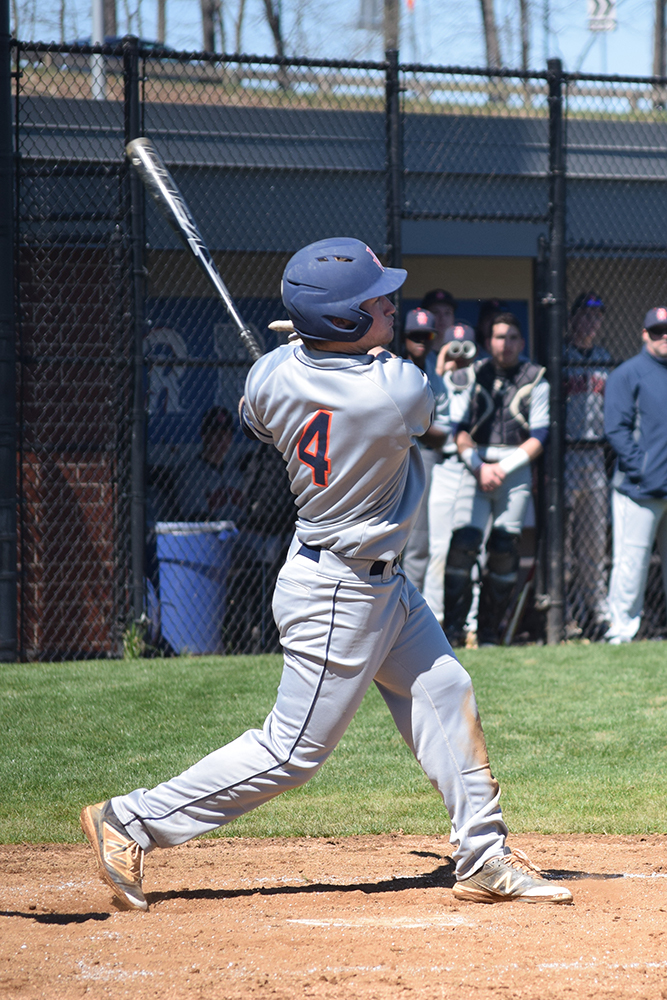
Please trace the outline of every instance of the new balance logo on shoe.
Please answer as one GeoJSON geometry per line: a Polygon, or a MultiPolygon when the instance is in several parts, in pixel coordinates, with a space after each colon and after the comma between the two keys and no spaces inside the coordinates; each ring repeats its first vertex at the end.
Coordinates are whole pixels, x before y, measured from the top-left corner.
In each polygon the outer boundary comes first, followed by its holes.
{"type": "Polygon", "coordinates": [[[129,837],[113,811],[110,801],[106,801],[86,807],[82,810],[80,820],[83,831],[95,852],[101,877],[111,888],[122,905],[133,909],[148,910],[148,904],[142,890],[143,866],[144,853],[141,847],[129,837]]]}
{"type": "Polygon", "coordinates": [[[511,853],[490,859],[478,871],[468,878],[457,882],[453,890],[454,896],[459,899],[487,903],[515,900],[533,903],[573,903],[572,893],[565,887],[551,882],[540,875],[540,869],[532,863],[522,851],[515,849],[511,853]]]}

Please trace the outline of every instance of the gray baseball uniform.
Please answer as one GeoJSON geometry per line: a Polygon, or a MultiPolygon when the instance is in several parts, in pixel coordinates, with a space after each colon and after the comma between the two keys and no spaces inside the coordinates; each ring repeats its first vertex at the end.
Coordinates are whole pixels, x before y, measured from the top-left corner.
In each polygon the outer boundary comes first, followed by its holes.
{"type": "Polygon", "coordinates": [[[477,485],[476,480],[460,459],[451,427],[459,424],[469,404],[469,394],[474,382],[474,367],[469,367],[446,372],[443,380],[445,392],[436,403],[436,421],[450,434],[442,450],[444,454],[443,461],[433,469],[428,504],[429,559],[426,570],[423,589],[424,598],[438,621],[442,624],[444,617],[444,576],[447,557],[454,524],[464,523],[467,512],[471,509],[477,485]]]}
{"type": "MultiPolygon", "coordinates": [[[[425,487],[417,518],[402,554],[402,566],[407,577],[419,590],[425,593],[425,576],[429,559],[429,502],[433,473],[443,462],[443,448],[425,445],[420,439],[419,444],[425,475],[425,487]]],[[[450,432],[449,402],[443,378],[436,373],[437,355],[433,350],[425,356],[423,369],[428,379],[436,401],[436,408],[433,424],[446,434],[450,432]]]]}
{"type": "Polygon", "coordinates": [[[491,773],[470,678],[453,655],[445,636],[417,590],[408,581],[396,562],[416,516],[424,484],[423,468],[415,439],[429,427],[434,400],[425,377],[413,364],[390,356],[336,354],[289,345],[263,356],[251,369],[246,386],[244,421],[261,440],[276,445],[286,463],[298,509],[295,538],[275,588],[274,609],[284,651],[284,669],[275,705],[261,730],[252,730],[152,790],[140,789],[112,800],[114,812],[143,850],[177,844],[227,823],[283,791],[301,785],[315,773],[336,746],[372,681],[377,685],[401,733],[445,803],[450,816],[458,877],[472,874],[488,859],[503,853],[506,830],[499,804],[499,788],[491,773]]]}

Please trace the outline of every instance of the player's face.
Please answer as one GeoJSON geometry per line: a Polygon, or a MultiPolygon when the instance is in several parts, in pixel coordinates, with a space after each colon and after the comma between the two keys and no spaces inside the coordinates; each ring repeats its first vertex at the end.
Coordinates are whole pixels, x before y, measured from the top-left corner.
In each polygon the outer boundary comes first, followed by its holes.
{"type": "Polygon", "coordinates": [[[450,304],[437,303],[430,308],[436,320],[436,337],[431,345],[431,349],[438,351],[442,347],[444,340],[444,334],[447,329],[455,323],[454,309],[450,304]]]}
{"type": "Polygon", "coordinates": [[[351,345],[355,349],[355,353],[364,353],[372,347],[382,346],[392,342],[393,336],[395,307],[385,295],[361,302],[361,308],[372,316],[372,325],[363,338],[351,345]]]}
{"type": "Polygon", "coordinates": [[[643,330],[642,337],[649,353],[661,360],[667,360],[667,326],[651,328],[651,331],[643,330]]]}
{"type": "Polygon", "coordinates": [[[600,330],[603,319],[603,314],[601,310],[597,308],[585,308],[580,310],[573,318],[572,323],[572,342],[578,347],[588,350],[592,347],[594,341],[600,330]]]}
{"type": "Polygon", "coordinates": [[[492,328],[491,335],[488,341],[489,353],[498,367],[510,369],[516,366],[525,343],[518,329],[505,323],[496,323],[492,328]]]}
{"type": "Polygon", "coordinates": [[[405,345],[406,351],[410,358],[416,363],[421,366],[426,355],[431,349],[434,337],[434,333],[430,331],[424,332],[416,332],[411,336],[405,335],[405,345]]]}
{"type": "Polygon", "coordinates": [[[202,456],[213,465],[221,465],[231,446],[233,439],[233,432],[229,429],[218,428],[214,430],[203,438],[202,456]]]}

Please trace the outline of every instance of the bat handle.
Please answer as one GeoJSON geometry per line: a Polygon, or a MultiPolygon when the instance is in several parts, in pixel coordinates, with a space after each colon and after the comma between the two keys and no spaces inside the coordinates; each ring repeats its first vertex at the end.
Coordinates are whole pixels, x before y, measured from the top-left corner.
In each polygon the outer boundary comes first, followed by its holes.
{"type": "Polygon", "coordinates": [[[262,356],[262,352],[255,338],[251,332],[246,326],[239,330],[239,336],[246,349],[255,363],[262,356]]]}

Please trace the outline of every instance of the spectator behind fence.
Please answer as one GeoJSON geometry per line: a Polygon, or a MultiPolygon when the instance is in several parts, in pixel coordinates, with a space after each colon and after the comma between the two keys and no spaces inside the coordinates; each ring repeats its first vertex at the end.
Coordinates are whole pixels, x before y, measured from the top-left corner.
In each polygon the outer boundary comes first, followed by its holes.
{"type": "Polygon", "coordinates": [[[519,358],[525,346],[518,319],[510,312],[495,317],[487,344],[490,357],[476,364],[476,382],[468,392],[468,402],[456,436],[458,451],[470,474],[462,477],[445,573],[445,631],[452,645],[461,645],[472,596],[472,571],[478,559],[485,534],[490,523],[490,532],[486,544],[486,563],[482,577],[478,621],[478,638],[480,645],[496,645],[500,640],[499,630],[517,584],[519,564],[519,541],[531,494],[532,482],[531,463],[541,454],[548,435],[549,419],[549,386],[544,380],[544,368],[519,358]]]}
{"type": "Polygon", "coordinates": [[[435,318],[436,335],[430,349],[438,353],[443,345],[445,332],[455,321],[455,312],[458,304],[451,293],[443,289],[433,289],[425,294],[419,307],[430,311],[435,318]]]}
{"type": "Polygon", "coordinates": [[[491,298],[480,302],[477,322],[475,326],[475,333],[478,350],[478,356],[480,360],[489,356],[487,350],[487,343],[491,334],[491,329],[493,322],[498,315],[509,312],[509,306],[505,301],[497,298],[491,298]]]}
{"type": "MultiPolygon", "coordinates": [[[[418,515],[402,555],[402,566],[409,580],[421,591],[429,556],[428,503],[432,470],[436,464],[442,462],[443,455],[440,441],[433,428],[426,435],[418,440],[425,472],[426,483],[418,515]]],[[[426,374],[436,402],[446,393],[442,377],[436,373],[437,355],[430,349],[437,335],[437,323],[435,315],[427,309],[419,308],[409,311],[404,323],[403,356],[409,359],[426,374]]],[[[442,432],[441,441],[445,439],[446,433],[442,432]]],[[[448,421],[445,430],[449,430],[448,421]]]]}
{"type": "Polygon", "coordinates": [[[225,407],[215,406],[206,411],[200,425],[201,448],[197,448],[174,468],[173,481],[177,514],[176,520],[189,521],[238,521],[244,511],[243,475],[239,468],[238,456],[234,454],[234,417],[225,407]]]}
{"type": "Polygon", "coordinates": [[[428,503],[428,550],[429,556],[423,588],[424,597],[440,624],[444,621],[444,574],[456,505],[462,478],[469,475],[459,456],[451,426],[459,420],[461,407],[468,399],[466,392],[472,385],[475,379],[473,364],[476,353],[474,330],[466,324],[457,323],[445,332],[445,342],[438,358],[438,368],[442,368],[445,393],[442,403],[436,400],[436,423],[449,430],[441,445],[442,458],[433,466],[428,503]],[[450,420],[445,424],[446,411],[450,420]]]}
{"type": "Polygon", "coordinates": [[[605,433],[617,456],[612,495],[613,561],[609,593],[610,627],[605,638],[613,645],[631,641],[639,629],[653,544],[656,539],[662,564],[663,584],[667,594],[667,437],[665,415],[667,396],[667,307],[650,309],[645,318],[642,336],[644,347],[640,353],[622,364],[609,376],[605,401],[605,433]]]}
{"type": "Polygon", "coordinates": [[[565,495],[566,519],[566,548],[569,572],[566,634],[573,638],[589,626],[606,627],[608,623],[608,609],[606,597],[606,565],[609,492],[603,443],[604,433],[604,391],[611,364],[611,356],[605,348],[595,342],[604,320],[605,304],[595,292],[583,292],[577,296],[572,305],[563,358],[563,375],[566,412],[565,495]]]}

